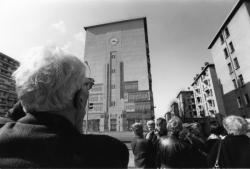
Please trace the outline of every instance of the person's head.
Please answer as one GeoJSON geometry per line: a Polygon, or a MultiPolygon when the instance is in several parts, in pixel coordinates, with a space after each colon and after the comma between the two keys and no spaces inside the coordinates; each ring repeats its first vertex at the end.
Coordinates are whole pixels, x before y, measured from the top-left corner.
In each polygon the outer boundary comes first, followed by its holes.
{"type": "Polygon", "coordinates": [[[215,122],[210,123],[210,134],[221,135],[225,134],[224,133],[223,125],[222,127],[219,123],[220,122],[215,121],[215,122]]]}
{"type": "Polygon", "coordinates": [[[201,127],[199,123],[193,123],[190,127],[190,132],[195,135],[198,136],[201,134],[201,127]]]}
{"type": "Polygon", "coordinates": [[[223,126],[227,132],[228,134],[235,135],[242,135],[246,134],[248,129],[248,125],[247,121],[243,118],[239,116],[231,115],[226,117],[223,120],[223,126]]]}
{"type": "Polygon", "coordinates": [[[168,122],[167,125],[167,129],[170,134],[174,134],[175,135],[180,133],[178,132],[181,132],[183,128],[182,127],[182,122],[180,118],[176,116],[172,117],[168,122]]]}
{"type": "Polygon", "coordinates": [[[166,124],[167,126],[166,121],[164,118],[158,118],[156,121],[156,127],[159,132],[164,132],[162,131],[166,130],[166,124]]]}
{"type": "Polygon", "coordinates": [[[154,131],[155,129],[155,122],[153,120],[149,120],[148,122],[147,120],[147,127],[149,131],[154,131]]]}
{"type": "Polygon", "coordinates": [[[57,47],[39,47],[31,50],[27,56],[27,58],[13,74],[13,76],[16,82],[16,89],[18,97],[23,107],[24,111],[30,113],[47,111],[64,117],[70,121],[76,128],[80,130],[82,126],[82,121],[85,114],[85,108],[88,97],[88,89],[90,81],[85,75],[86,67],[84,63],[74,55],[65,52],[57,47]]]}
{"type": "Polygon", "coordinates": [[[143,136],[143,127],[141,123],[136,122],[136,124],[135,122],[132,126],[132,129],[136,137],[137,136],[143,136]]]}

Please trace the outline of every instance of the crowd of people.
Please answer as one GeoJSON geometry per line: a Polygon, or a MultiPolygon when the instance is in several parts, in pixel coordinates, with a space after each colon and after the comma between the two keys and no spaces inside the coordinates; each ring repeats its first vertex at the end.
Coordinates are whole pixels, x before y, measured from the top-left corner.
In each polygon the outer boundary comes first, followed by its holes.
{"type": "Polygon", "coordinates": [[[246,135],[248,131],[248,122],[243,117],[231,115],[224,118],[222,124],[217,121],[210,124],[210,134],[207,138],[202,131],[199,123],[193,123],[188,126],[184,126],[181,119],[176,116],[172,117],[168,122],[162,118],[157,118],[156,123],[152,120],[147,122],[147,134],[143,130],[143,125],[140,123],[135,123],[131,126],[135,136],[131,144],[132,149],[134,156],[134,162],[136,167],[141,168],[217,168],[250,168],[250,138],[246,135]]]}

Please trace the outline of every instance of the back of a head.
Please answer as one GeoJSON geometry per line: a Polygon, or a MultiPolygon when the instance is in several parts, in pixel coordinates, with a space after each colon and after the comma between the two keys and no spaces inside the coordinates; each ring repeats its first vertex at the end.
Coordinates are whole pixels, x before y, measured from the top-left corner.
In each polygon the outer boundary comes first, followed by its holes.
{"type": "Polygon", "coordinates": [[[143,134],[143,125],[140,123],[135,123],[132,125],[132,129],[135,135],[138,136],[142,136],[143,134]]]}
{"type": "Polygon", "coordinates": [[[166,124],[166,120],[165,119],[160,117],[160,118],[157,119],[156,122],[157,125],[162,124],[166,124]]]}
{"type": "Polygon", "coordinates": [[[147,120],[147,126],[151,125],[155,125],[155,122],[153,120],[149,120],[148,122],[147,120]]]}
{"type": "Polygon", "coordinates": [[[248,125],[247,121],[243,118],[239,116],[232,115],[225,117],[223,120],[223,125],[228,134],[235,135],[242,135],[246,134],[248,129],[248,125]]]}
{"type": "Polygon", "coordinates": [[[215,123],[211,123],[210,126],[210,134],[221,135],[225,134],[224,133],[223,125],[222,127],[218,122],[213,122],[215,123]]]}
{"type": "Polygon", "coordinates": [[[55,111],[62,110],[66,106],[72,103],[74,94],[77,90],[81,88],[85,75],[85,70],[86,68],[83,62],[75,56],[67,53],[57,47],[41,47],[33,49],[29,52],[21,66],[12,74],[16,82],[16,87],[18,98],[20,99],[25,111],[55,111]]]}
{"type": "Polygon", "coordinates": [[[179,133],[182,129],[182,122],[180,118],[176,116],[172,117],[168,122],[167,125],[167,129],[170,134],[179,134],[179,133]]]}

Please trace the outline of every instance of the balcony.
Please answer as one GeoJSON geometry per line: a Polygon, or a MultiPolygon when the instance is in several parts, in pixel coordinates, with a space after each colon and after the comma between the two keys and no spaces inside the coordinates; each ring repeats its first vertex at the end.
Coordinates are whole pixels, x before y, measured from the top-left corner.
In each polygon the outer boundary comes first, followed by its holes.
{"type": "Polygon", "coordinates": [[[206,100],[214,100],[214,99],[213,95],[209,94],[206,95],[206,100]]]}
{"type": "Polygon", "coordinates": [[[208,111],[215,111],[215,107],[210,105],[208,107],[208,111]]]}

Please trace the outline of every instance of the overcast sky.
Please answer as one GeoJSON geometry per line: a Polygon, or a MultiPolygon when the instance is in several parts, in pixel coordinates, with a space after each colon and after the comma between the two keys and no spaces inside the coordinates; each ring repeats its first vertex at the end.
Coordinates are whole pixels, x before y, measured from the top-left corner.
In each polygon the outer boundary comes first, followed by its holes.
{"type": "Polygon", "coordinates": [[[211,54],[207,47],[237,1],[238,0],[108,0],[6,0],[0,0],[0,52],[16,59],[21,62],[24,54],[31,48],[44,45],[53,44],[57,45],[81,57],[84,57],[84,47],[85,35],[84,26],[90,26],[110,22],[147,16],[150,55],[151,59],[154,103],[156,107],[155,112],[157,117],[162,116],[169,109],[169,105],[177,95],[180,90],[185,89],[191,84],[195,75],[200,72],[202,67],[206,61],[212,62],[211,54]]]}

